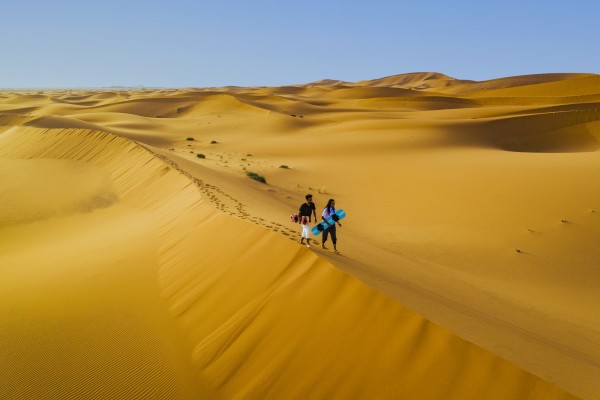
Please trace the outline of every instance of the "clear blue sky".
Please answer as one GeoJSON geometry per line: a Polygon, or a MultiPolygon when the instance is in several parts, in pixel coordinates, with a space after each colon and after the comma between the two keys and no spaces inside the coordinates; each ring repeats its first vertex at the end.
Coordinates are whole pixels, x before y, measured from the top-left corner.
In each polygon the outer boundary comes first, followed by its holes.
{"type": "Polygon", "coordinates": [[[133,86],[186,87],[276,85],[303,83],[326,78],[354,81],[410,72],[433,71],[464,79],[483,80],[507,76],[551,72],[583,72],[600,73],[600,1],[527,1],[420,1],[256,0],[84,1],[18,1],[0,0],[0,87],[70,87],[133,86]]]}

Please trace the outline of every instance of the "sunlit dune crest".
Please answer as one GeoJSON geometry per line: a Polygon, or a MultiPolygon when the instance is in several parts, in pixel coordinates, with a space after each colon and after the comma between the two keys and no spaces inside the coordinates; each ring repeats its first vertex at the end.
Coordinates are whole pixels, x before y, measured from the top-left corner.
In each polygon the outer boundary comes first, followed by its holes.
{"type": "Polygon", "coordinates": [[[600,259],[600,76],[592,74],[539,74],[477,82],[424,71],[356,82],[331,79],[284,87],[70,90],[4,90],[0,95],[0,399],[137,398],[176,399],[600,399],[600,272],[597,267],[600,259]],[[330,197],[349,214],[338,229],[340,255],[321,248],[319,235],[309,248],[299,245],[300,227],[289,220],[308,192],[313,194],[319,215],[330,197]],[[266,184],[248,178],[248,171],[266,177],[266,184]]]}

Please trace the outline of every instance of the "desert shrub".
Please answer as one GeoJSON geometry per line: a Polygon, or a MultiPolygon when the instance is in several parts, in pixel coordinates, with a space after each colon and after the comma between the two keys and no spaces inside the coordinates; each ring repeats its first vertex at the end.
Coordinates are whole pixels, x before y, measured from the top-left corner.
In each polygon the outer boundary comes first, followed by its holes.
{"type": "Polygon", "coordinates": [[[279,169],[280,168],[285,169],[289,169],[289,166],[285,165],[280,165],[279,169]]]}
{"type": "Polygon", "coordinates": [[[266,183],[266,179],[262,176],[257,173],[248,171],[250,172],[247,172],[247,176],[251,178],[262,183],[266,183]]]}
{"type": "Polygon", "coordinates": [[[219,143],[215,140],[213,140],[209,143],[214,144],[216,144],[219,143]]]}
{"type": "Polygon", "coordinates": [[[187,137],[186,140],[189,141],[193,141],[196,140],[192,137],[187,137]]]}
{"type": "Polygon", "coordinates": [[[198,152],[197,157],[202,159],[206,158],[204,154],[200,153],[199,154],[198,152]]]}

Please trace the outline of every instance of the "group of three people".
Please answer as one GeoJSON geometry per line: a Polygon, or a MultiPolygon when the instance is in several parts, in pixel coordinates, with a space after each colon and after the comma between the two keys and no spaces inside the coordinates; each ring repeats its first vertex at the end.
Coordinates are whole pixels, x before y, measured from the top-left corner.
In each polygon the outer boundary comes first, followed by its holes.
{"type": "MultiPolygon", "coordinates": [[[[310,231],[311,218],[314,214],[315,222],[317,221],[316,208],[315,204],[313,202],[311,193],[305,196],[306,202],[301,205],[299,209],[299,222],[302,226],[302,232],[300,244],[304,244],[304,240],[306,239],[306,246],[310,248],[310,237],[311,229],[310,231]]],[[[337,248],[336,246],[337,242],[336,223],[335,223],[329,225],[323,232],[323,238],[321,247],[326,250],[325,244],[329,236],[331,236],[331,240],[333,244],[334,250],[337,254],[337,248]]],[[[327,204],[322,213],[321,219],[327,224],[326,219],[336,212],[335,203],[335,199],[329,199],[327,204]]],[[[338,220],[337,224],[342,227],[338,220]]]]}

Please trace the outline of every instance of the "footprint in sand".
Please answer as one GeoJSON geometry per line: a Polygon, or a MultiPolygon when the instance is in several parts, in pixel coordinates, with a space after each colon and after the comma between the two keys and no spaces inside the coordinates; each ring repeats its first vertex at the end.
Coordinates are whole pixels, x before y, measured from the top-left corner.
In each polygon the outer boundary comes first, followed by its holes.
{"type": "Polygon", "coordinates": [[[225,192],[216,186],[211,184],[206,183],[200,179],[193,176],[189,173],[179,168],[175,162],[165,157],[148,150],[152,154],[163,161],[170,166],[193,181],[198,188],[199,192],[204,199],[215,206],[215,208],[232,216],[253,222],[254,224],[263,226],[273,231],[289,237],[292,240],[294,240],[298,233],[294,230],[286,227],[278,222],[268,221],[263,218],[253,216],[246,211],[244,204],[231,195],[225,192]]]}

